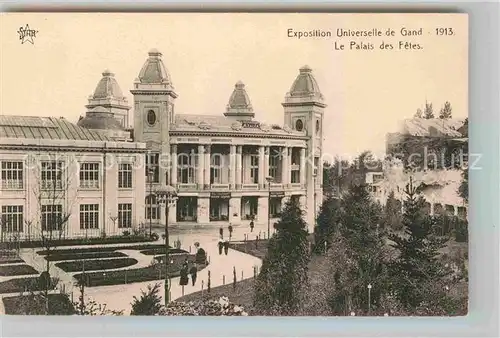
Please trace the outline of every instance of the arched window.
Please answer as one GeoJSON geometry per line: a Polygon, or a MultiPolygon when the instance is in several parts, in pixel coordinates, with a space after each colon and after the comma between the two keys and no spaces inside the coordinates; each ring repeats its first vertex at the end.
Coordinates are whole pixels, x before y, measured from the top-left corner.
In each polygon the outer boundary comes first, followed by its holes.
{"type": "Polygon", "coordinates": [[[160,210],[159,206],[157,202],[156,195],[147,195],[145,199],[145,216],[146,222],[150,220],[160,220],[160,210]]]}
{"type": "Polygon", "coordinates": [[[303,121],[299,119],[298,119],[295,124],[295,129],[298,131],[302,131],[304,126],[303,125],[303,121]]]}
{"type": "Polygon", "coordinates": [[[147,123],[150,125],[154,125],[156,122],[156,115],[154,111],[153,110],[149,110],[147,113],[147,123]]]}

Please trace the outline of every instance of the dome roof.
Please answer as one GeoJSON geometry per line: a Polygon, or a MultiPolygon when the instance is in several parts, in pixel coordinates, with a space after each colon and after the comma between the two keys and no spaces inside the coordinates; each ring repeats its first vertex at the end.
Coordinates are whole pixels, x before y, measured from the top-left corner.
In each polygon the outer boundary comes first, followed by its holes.
{"type": "Polygon", "coordinates": [[[171,84],[170,76],[161,58],[162,54],[158,50],[153,48],[148,53],[149,57],[144,64],[139,74],[138,79],[140,83],[149,84],[160,84],[164,83],[171,84]]]}
{"type": "Polygon", "coordinates": [[[312,69],[306,65],[299,69],[299,74],[295,80],[289,92],[290,96],[304,97],[311,96],[316,94],[322,99],[323,97],[320,90],[316,80],[312,73],[312,69]]]}
{"type": "Polygon", "coordinates": [[[102,72],[102,77],[97,86],[94,92],[93,97],[95,99],[100,99],[104,98],[111,97],[122,99],[124,96],[122,91],[118,83],[114,77],[114,73],[110,72],[108,69],[102,72]]]}
{"type": "Polygon", "coordinates": [[[78,126],[89,129],[106,130],[118,130],[122,131],[125,130],[118,120],[115,119],[109,111],[102,107],[99,106],[94,108],[88,112],[86,117],[80,119],[77,123],[78,126]]]}
{"type": "Polygon", "coordinates": [[[242,81],[238,81],[235,85],[235,87],[230,97],[227,107],[225,115],[228,116],[249,116],[253,117],[254,115],[252,105],[249,97],[246,91],[245,86],[242,81]]]}

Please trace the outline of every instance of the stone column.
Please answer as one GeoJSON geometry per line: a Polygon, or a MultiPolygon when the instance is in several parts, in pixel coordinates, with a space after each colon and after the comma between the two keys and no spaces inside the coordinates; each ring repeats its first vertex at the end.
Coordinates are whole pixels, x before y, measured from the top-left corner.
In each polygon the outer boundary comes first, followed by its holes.
{"type": "Polygon", "coordinates": [[[204,224],[210,223],[209,222],[209,206],[210,198],[202,198],[198,197],[197,200],[197,223],[204,224]]]}
{"type": "Polygon", "coordinates": [[[234,189],[236,185],[236,156],[236,146],[234,145],[230,145],[229,167],[229,185],[230,189],[234,189]]]}
{"type": "Polygon", "coordinates": [[[300,153],[300,183],[302,187],[305,186],[306,182],[306,150],[305,148],[301,148],[300,153]]]}
{"type": "Polygon", "coordinates": [[[178,158],[177,149],[177,145],[175,144],[174,143],[171,147],[171,171],[170,175],[171,181],[171,185],[175,187],[177,186],[177,164],[178,158]]]}
{"type": "Polygon", "coordinates": [[[202,190],[204,186],[204,145],[198,145],[198,154],[197,169],[196,167],[197,173],[197,188],[198,190],[202,190]]]}
{"type": "Polygon", "coordinates": [[[241,197],[232,197],[229,202],[229,222],[233,225],[237,225],[241,224],[241,197]]]}
{"type": "Polygon", "coordinates": [[[264,187],[268,188],[267,187],[267,183],[266,176],[267,178],[270,174],[269,172],[270,164],[270,147],[268,146],[267,145],[264,149],[264,187]]]}
{"type": "Polygon", "coordinates": [[[210,145],[205,145],[204,148],[204,189],[206,190],[210,189],[210,183],[211,185],[210,178],[211,156],[210,151],[210,145]]]}
{"type": "Polygon", "coordinates": [[[235,186],[237,190],[241,189],[242,181],[242,146],[238,145],[237,147],[236,145],[236,152],[235,171],[235,186]]]}
{"type": "Polygon", "coordinates": [[[265,186],[265,161],[265,148],[262,146],[260,146],[259,149],[259,187],[262,188],[265,186]]]}
{"type": "Polygon", "coordinates": [[[284,188],[286,188],[286,184],[288,183],[288,174],[287,170],[289,169],[288,162],[288,148],[286,147],[282,147],[281,150],[281,184],[282,182],[284,188]]]}

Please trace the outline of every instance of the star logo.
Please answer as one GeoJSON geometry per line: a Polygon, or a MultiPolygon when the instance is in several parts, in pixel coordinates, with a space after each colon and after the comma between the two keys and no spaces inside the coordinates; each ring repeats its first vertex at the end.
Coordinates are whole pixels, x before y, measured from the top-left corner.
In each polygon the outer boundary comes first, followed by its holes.
{"type": "Polygon", "coordinates": [[[25,27],[20,27],[18,31],[17,32],[19,35],[19,39],[21,40],[21,44],[24,44],[25,42],[29,42],[32,44],[34,44],[34,38],[35,38],[38,31],[30,28],[28,24],[27,23],[25,27]]]}

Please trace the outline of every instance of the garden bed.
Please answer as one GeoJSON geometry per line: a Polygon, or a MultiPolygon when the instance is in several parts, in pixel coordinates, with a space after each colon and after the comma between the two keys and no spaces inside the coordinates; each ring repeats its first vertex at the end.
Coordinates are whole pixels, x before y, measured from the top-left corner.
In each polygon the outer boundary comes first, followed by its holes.
{"type": "MultiPolygon", "coordinates": [[[[28,291],[39,291],[43,290],[39,283],[39,277],[27,277],[25,278],[21,278],[11,279],[6,281],[0,282],[0,294],[9,293],[16,293],[28,291]]],[[[53,280],[53,286],[49,289],[53,289],[56,286],[55,279],[51,279],[53,280]]]]}
{"type": "MultiPolygon", "coordinates": [[[[140,251],[147,250],[164,249],[164,244],[144,244],[142,245],[119,246],[115,247],[91,247],[87,248],[65,249],[58,249],[50,250],[50,255],[57,254],[64,254],[87,253],[99,253],[119,251],[126,250],[136,250],[140,251]]],[[[187,253],[186,250],[170,248],[170,252],[175,253],[173,252],[182,253],[187,253]]],[[[36,252],[40,255],[46,255],[47,251],[45,250],[36,252]]]]}
{"type": "Polygon", "coordinates": [[[127,257],[127,255],[123,253],[119,252],[93,252],[81,253],[75,252],[77,253],[71,253],[69,252],[65,254],[51,254],[45,257],[46,260],[51,261],[62,261],[71,260],[94,259],[109,258],[118,257],[127,257]]]}
{"type": "MultiPolygon", "coordinates": [[[[163,254],[164,255],[166,251],[164,247],[162,248],[152,249],[144,250],[140,251],[141,254],[148,255],[159,255],[163,254]]],[[[182,254],[187,253],[187,251],[180,249],[170,248],[169,251],[170,254],[182,254]]]]}
{"type": "MultiPolygon", "coordinates": [[[[3,301],[6,315],[45,315],[45,302],[39,297],[31,295],[29,296],[16,296],[3,298],[3,301]]],[[[49,315],[72,315],[75,313],[75,309],[68,296],[64,294],[49,294],[49,315]]]]}
{"type": "Polygon", "coordinates": [[[38,271],[32,267],[26,264],[19,264],[21,265],[0,266],[0,276],[14,276],[25,275],[38,274],[38,271]]]}
{"type": "MultiPolygon", "coordinates": [[[[86,281],[86,285],[90,287],[109,285],[117,285],[148,281],[161,280],[164,278],[165,270],[164,264],[156,264],[156,265],[143,268],[103,272],[85,273],[86,281]]],[[[171,256],[172,263],[169,266],[169,273],[170,277],[175,277],[179,276],[180,269],[186,258],[189,260],[194,260],[194,255],[187,254],[185,255],[179,255],[171,256]]],[[[74,275],[74,278],[82,283],[83,277],[82,273],[74,275]]],[[[199,270],[205,268],[205,266],[199,266],[199,270]]]]}
{"type": "Polygon", "coordinates": [[[21,263],[25,263],[23,262],[25,261],[18,257],[0,257],[0,265],[6,264],[21,263]]]}
{"type": "MultiPolygon", "coordinates": [[[[135,243],[143,243],[152,242],[153,240],[148,237],[140,236],[132,236],[120,236],[92,238],[66,239],[56,240],[52,240],[52,246],[62,246],[85,245],[108,244],[135,243]]],[[[44,247],[43,242],[41,241],[29,241],[25,242],[20,242],[19,244],[21,248],[35,248],[44,247]]]]}
{"type": "Polygon", "coordinates": [[[119,258],[117,259],[91,260],[89,261],[75,261],[56,263],[55,265],[61,269],[66,272],[82,272],[84,267],[86,271],[91,271],[113,269],[128,267],[138,263],[137,259],[130,258],[119,258]]]}

